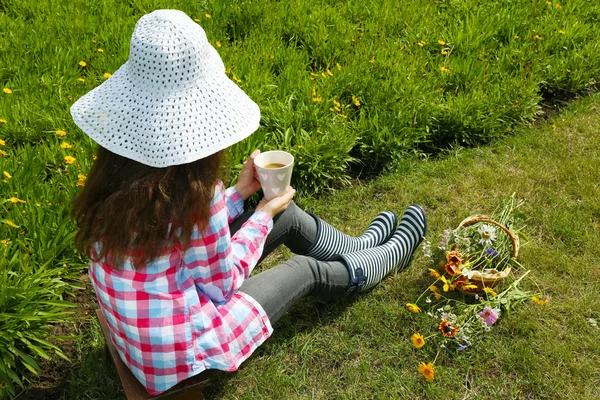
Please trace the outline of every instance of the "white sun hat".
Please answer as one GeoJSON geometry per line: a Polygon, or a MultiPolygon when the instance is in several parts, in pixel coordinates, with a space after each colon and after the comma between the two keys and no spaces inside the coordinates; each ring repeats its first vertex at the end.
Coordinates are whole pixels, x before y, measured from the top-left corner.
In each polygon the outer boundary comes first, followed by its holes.
{"type": "Polygon", "coordinates": [[[206,157],[246,138],[259,127],[260,115],[259,107],[225,74],[225,67],[217,52],[209,43],[203,29],[183,12],[176,10],[157,10],[140,18],[136,25],[131,39],[129,59],[106,81],[79,99],[70,109],[74,122],[89,136],[101,146],[113,152],[152,167],[163,167],[187,163],[206,157]]]}

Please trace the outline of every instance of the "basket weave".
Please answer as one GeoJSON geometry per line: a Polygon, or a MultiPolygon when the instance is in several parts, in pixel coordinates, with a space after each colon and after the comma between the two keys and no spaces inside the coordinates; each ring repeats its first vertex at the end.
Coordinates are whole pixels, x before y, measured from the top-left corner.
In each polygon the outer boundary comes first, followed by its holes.
{"type": "MultiPolygon", "coordinates": [[[[463,290],[459,288],[463,293],[474,295],[480,293],[483,289],[485,287],[493,288],[507,278],[511,272],[512,268],[509,266],[505,269],[506,270],[486,273],[479,271],[473,271],[472,278],[468,280],[479,288],[478,289],[468,290],[463,290]]],[[[481,222],[483,222],[497,226],[505,232],[511,240],[512,248],[511,258],[516,260],[518,255],[520,244],[518,235],[516,235],[509,229],[500,223],[491,219],[487,216],[481,215],[473,215],[465,219],[459,224],[458,229],[472,225],[481,222]]]]}

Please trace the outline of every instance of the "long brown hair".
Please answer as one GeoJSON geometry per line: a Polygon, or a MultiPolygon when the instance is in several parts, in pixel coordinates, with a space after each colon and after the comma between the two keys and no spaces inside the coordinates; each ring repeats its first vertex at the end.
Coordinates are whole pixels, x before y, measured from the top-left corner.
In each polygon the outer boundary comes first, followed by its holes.
{"type": "Polygon", "coordinates": [[[201,230],[207,226],[210,215],[210,207],[223,159],[224,151],[187,164],[158,168],[151,167],[121,156],[99,146],[96,160],[88,174],[84,188],[72,201],[72,216],[79,229],[75,238],[75,244],[78,250],[94,261],[99,261],[109,255],[112,267],[120,268],[127,257],[131,257],[135,269],[139,268],[161,255],[165,247],[171,244],[172,232],[180,227],[183,247],[187,248],[195,224],[201,230]],[[99,255],[95,251],[96,242],[102,243],[99,255]],[[169,232],[170,221],[172,225],[169,232]]]}

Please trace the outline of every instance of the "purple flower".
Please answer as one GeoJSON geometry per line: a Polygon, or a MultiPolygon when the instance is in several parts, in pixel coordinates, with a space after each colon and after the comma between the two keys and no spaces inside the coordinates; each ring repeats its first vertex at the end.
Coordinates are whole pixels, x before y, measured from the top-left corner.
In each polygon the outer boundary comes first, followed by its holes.
{"type": "Polygon", "coordinates": [[[486,252],[487,256],[494,257],[498,255],[499,253],[492,248],[490,247],[489,246],[486,250],[486,252]]]}
{"type": "Polygon", "coordinates": [[[478,315],[481,319],[482,318],[486,325],[490,325],[494,324],[497,320],[498,318],[498,314],[499,310],[493,309],[491,307],[487,306],[485,307],[484,307],[483,311],[479,312],[478,315]]]}
{"type": "Polygon", "coordinates": [[[464,351],[462,350],[466,349],[467,345],[461,345],[458,349],[458,351],[464,351]]]}

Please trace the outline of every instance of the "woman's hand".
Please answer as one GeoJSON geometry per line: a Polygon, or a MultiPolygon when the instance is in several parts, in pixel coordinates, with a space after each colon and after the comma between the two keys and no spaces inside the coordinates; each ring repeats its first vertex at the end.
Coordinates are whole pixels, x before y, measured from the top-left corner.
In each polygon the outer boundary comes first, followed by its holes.
{"type": "Polygon", "coordinates": [[[256,171],[254,167],[254,158],[260,154],[260,150],[256,149],[245,162],[239,175],[237,183],[233,186],[238,193],[244,202],[247,199],[261,188],[261,184],[258,180],[258,176],[256,171]]]}
{"type": "Polygon", "coordinates": [[[283,196],[277,197],[269,201],[264,198],[262,199],[256,208],[256,211],[260,211],[268,213],[273,219],[277,215],[285,210],[289,205],[292,199],[296,192],[294,188],[290,188],[290,190],[285,194],[283,196]]]}

